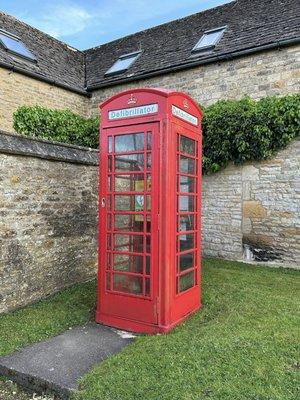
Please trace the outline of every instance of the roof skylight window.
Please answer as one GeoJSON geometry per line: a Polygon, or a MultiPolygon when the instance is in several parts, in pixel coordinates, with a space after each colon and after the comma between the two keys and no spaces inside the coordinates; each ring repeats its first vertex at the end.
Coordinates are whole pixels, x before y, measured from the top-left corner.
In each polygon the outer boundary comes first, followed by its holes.
{"type": "Polygon", "coordinates": [[[14,54],[30,60],[35,62],[36,58],[35,57],[20,39],[20,38],[12,34],[7,32],[0,29],[0,42],[6,50],[14,54]]]}
{"type": "Polygon", "coordinates": [[[207,50],[213,49],[220,40],[224,33],[226,29],[226,25],[225,27],[222,27],[210,30],[204,32],[203,36],[201,37],[199,41],[193,49],[192,51],[194,52],[203,50],[207,50]]]}
{"type": "Polygon", "coordinates": [[[105,74],[106,75],[110,75],[119,74],[126,71],[136,60],[140,54],[141,52],[139,51],[137,52],[136,52],[120,56],[119,58],[105,74]]]}

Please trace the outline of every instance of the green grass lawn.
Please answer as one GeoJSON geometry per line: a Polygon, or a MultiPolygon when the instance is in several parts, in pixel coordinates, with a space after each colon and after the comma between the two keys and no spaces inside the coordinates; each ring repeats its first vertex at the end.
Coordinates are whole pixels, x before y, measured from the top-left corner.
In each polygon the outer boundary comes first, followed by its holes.
{"type": "Polygon", "coordinates": [[[77,285],[38,303],[8,314],[0,315],[0,356],[6,355],[27,345],[47,339],[47,338],[55,336],[71,327],[85,323],[91,319],[94,315],[95,300],[96,298],[95,293],[96,287],[95,282],[88,282],[88,283],[77,285]]]}
{"type": "MultiPolygon", "coordinates": [[[[299,399],[299,377],[300,365],[299,360],[300,314],[299,305],[300,283],[300,273],[295,271],[252,266],[240,263],[217,260],[206,260],[203,264],[203,308],[186,322],[167,335],[141,336],[131,345],[93,369],[81,382],[81,390],[76,396],[77,400],[196,400],[204,399],[241,400],[278,400],[299,399]]],[[[77,286],[47,300],[10,314],[0,317],[0,354],[6,354],[29,343],[35,342],[57,334],[71,326],[85,323],[93,314],[95,284],[89,283],[77,286]]]]}

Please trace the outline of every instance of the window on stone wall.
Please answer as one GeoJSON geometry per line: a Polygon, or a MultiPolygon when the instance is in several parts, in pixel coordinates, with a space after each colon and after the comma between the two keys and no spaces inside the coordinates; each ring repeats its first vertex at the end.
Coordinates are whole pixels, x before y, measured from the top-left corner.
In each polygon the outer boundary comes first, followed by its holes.
{"type": "Polygon", "coordinates": [[[36,58],[33,54],[26,46],[21,40],[20,38],[10,33],[0,29],[0,44],[9,52],[16,55],[29,60],[34,61],[36,60],[36,58]]]}
{"type": "Polygon", "coordinates": [[[221,27],[206,31],[204,33],[198,42],[195,46],[192,51],[196,52],[204,50],[209,50],[213,49],[220,40],[222,37],[227,27],[225,26],[226,27],[221,27]]]}

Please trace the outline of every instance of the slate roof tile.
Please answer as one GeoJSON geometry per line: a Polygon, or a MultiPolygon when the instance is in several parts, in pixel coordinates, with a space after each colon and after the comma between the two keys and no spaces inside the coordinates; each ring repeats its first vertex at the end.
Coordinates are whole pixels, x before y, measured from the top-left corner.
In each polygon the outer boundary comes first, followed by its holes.
{"type": "Polygon", "coordinates": [[[0,61],[4,62],[29,72],[34,72],[45,78],[84,91],[86,86],[90,91],[94,87],[116,84],[129,77],[136,79],[141,78],[148,73],[162,73],[172,67],[187,67],[192,62],[198,61],[203,62],[214,56],[234,55],[240,51],[300,37],[300,13],[299,0],[236,0],[229,3],[127,36],[85,51],[79,51],[20,21],[0,11],[0,28],[19,36],[29,49],[37,58],[37,64],[12,55],[0,46],[0,61]],[[191,51],[205,31],[227,25],[227,30],[213,51],[192,54],[191,51]],[[106,72],[120,56],[139,50],[143,50],[141,54],[129,69],[121,74],[113,76],[105,76],[106,72]]]}
{"type": "Polygon", "coordinates": [[[210,57],[228,54],[282,40],[300,37],[300,13],[299,0],[237,0],[214,8],[140,32],[122,38],[86,51],[87,79],[87,86],[102,85],[120,81],[132,75],[140,78],[144,74],[179,65],[187,65],[193,60],[204,60],[210,57]],[[227,25],[227,29],[220,41],[212,52],[198,53],[191,57],[191,51],[205,31],[216,28],[227,25]],[[105,73],[109,68],[121,55],[135,51],[141,49],[142,53],[135,63],[124,73],[113,76],[105,76],[105,73]]]}
{"type": "Polygon", "coordinates": [[[36,63],[14,55],[6,50],[0,44],[0,61],[4,62],[29,72],[33,72],[51,80],[79,89],[84,89],[85,84],[84,61],[84,53],[72,48],[64,43],[30,26],[3,12],[0,12],[0,28],[19,37],[30,51],[38,58],[36,63]]]}

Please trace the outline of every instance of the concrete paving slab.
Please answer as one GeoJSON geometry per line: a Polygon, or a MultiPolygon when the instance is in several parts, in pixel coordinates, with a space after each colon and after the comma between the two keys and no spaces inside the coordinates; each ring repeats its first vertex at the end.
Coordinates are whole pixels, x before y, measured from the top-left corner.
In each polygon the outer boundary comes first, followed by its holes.
{"type": "Polygon", "coordinates": [[[63,399],[69,398],[71,392],[78,388],[78,380],[90,370],[94,365],[99,363],[120,350],[133,341],[134,335],[97,324],[88,324],[87,326],[74,328],[60,335],[43,342],[38,343],[27,347],[11,355],[0,358],[0,374],[14,381],[29,390],[39,393],[52,393],[63,399]]]}

